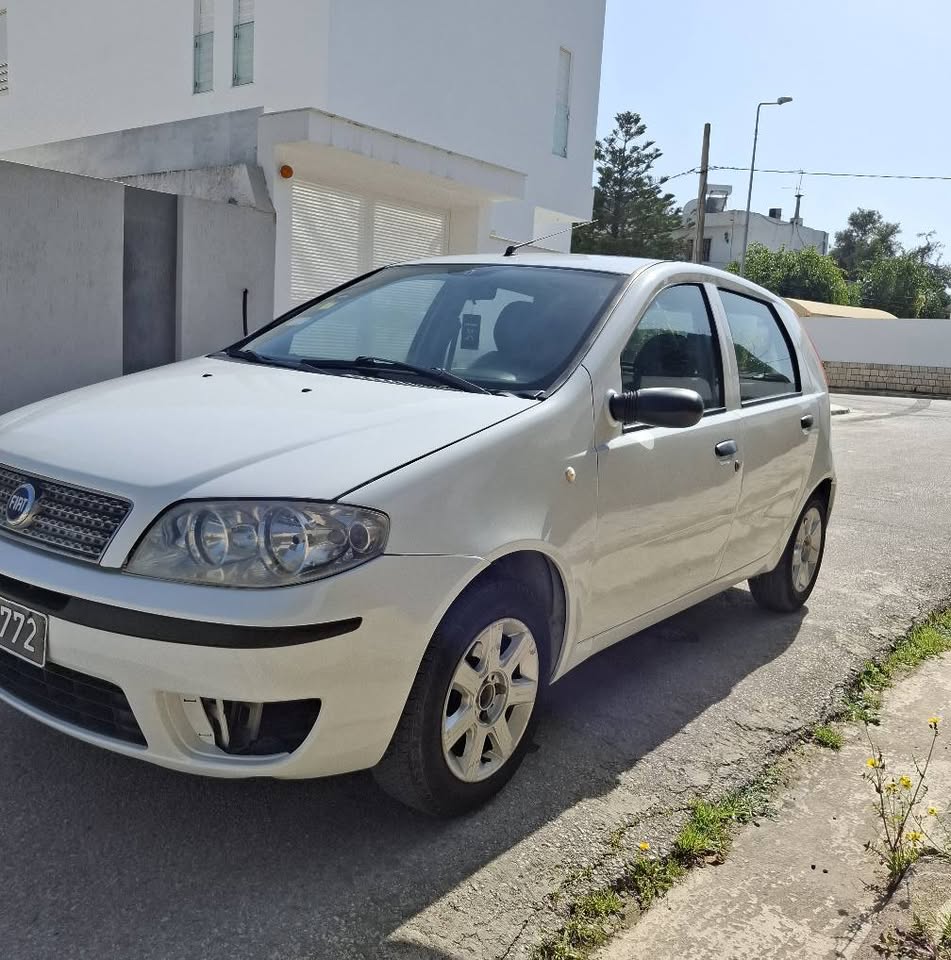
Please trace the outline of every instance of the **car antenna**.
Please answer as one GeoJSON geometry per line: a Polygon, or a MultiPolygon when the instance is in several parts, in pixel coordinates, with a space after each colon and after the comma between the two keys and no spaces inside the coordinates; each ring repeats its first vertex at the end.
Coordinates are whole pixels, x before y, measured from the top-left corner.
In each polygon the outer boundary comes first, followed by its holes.
{"type": "Polygon", "coordinates": [[[509,245],[502,256],[509,257],[514,256],[515,252],[523,247],[530,246],[540,241],[549,239],[598,222],[594,219],[589,221],[573,223],[561,230],[541,237],[537,237],[521,243],[509,245]]]}

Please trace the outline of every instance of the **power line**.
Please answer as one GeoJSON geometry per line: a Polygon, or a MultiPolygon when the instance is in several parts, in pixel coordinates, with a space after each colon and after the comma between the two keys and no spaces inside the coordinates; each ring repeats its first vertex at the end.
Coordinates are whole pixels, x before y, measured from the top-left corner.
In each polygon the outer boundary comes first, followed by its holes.
{"type": "MultiPolygon", "coordinates": [[[[657,181],[659,185],[686,175],[695,174],[699,173],[699,168],[695,167],[676,174],[667,176],[663,176],[657,181]]],[[[710,166],[708,169],[721,169],[710,166]]]]}
{"type": "MultiPolygon", "coordinates": [[[[839,172],[821,171],[807,171],[799,169],[784,169],[756,168],[755,172],[773,174],[798,174],[807,176],[845,178],[885,179],[902,180],[945,181],[951,181],[951,175],[917,175],[839,172]]],[[[744,171],[749,171],[749,166],[710,165],[709,170],[744,171]]],[[[693,170],[684,173],[697,172],[693,170]]]]}

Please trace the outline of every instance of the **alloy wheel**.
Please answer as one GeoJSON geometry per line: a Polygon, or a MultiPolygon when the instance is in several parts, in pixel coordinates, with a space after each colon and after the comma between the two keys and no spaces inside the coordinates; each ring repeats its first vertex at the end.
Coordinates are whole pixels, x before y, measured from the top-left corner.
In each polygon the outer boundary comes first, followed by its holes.
{"type": "Polygon", "coordinates": [[[800,593],[804,592],[810,585],[816,573],[822,544],[823,527],[821,514],[816,507],[811,507],[804,515],[798,528],[792,554],[792,579],[794,589],[800,593]]]}
{"type": "Polygon", "coordinates": [[[444,704],[442,727],[443,755],[452,774],[464,782],[479,782],[491,776],[505,764],[515,751],[527,727],[538,696],[539,678],[539,658],[535,639],[527,626],[519,620],[506,618],[494,622],[481,631],[457,665],[444,704]]]}

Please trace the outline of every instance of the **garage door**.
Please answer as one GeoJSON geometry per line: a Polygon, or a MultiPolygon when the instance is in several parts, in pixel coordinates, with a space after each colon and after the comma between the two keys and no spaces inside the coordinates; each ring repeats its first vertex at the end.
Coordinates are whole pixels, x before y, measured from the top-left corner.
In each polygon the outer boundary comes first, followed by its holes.
{"type": "Polygon", "coordinates": [[[448,247],[448,212],[423,209],[393,201],[376,199],[307,182],[295,181],[292,188],[292,243],[291,286],[292,302],[300,303],[373,268],[396,262],[446,254],[448,247]]]}

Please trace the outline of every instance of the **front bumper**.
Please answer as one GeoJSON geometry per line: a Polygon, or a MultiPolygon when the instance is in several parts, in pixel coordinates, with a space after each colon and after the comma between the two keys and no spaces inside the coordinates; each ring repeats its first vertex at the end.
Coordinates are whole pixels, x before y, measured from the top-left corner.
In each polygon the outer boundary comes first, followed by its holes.
{"type": "Polygon", "coordinates": [[[266,776],[303,779],[372,767],[383,755],[402,712],[424,650],[449,603],[483,564],[477,557],[384,557],[326,580],[295,587],[258,591],[203,587],[146,580],[76,563],[5,542],[0,543],[0,596],[6,594],[49,615],[48,663],[112,683],[123,692],[147,745],[142,746],[86,729],[27,703],[0,685],[0,699],[46,724],[92,744],[181,771],[220,777],[266,776]],[[266,703],[319,699],[318,719],[302,744],[290,753],[262,756],[234,756],[201,738],[189,716],[185,700],[200,698],[266,703]],[[67,601],[57,613],[55,594],[67,601]]]}

